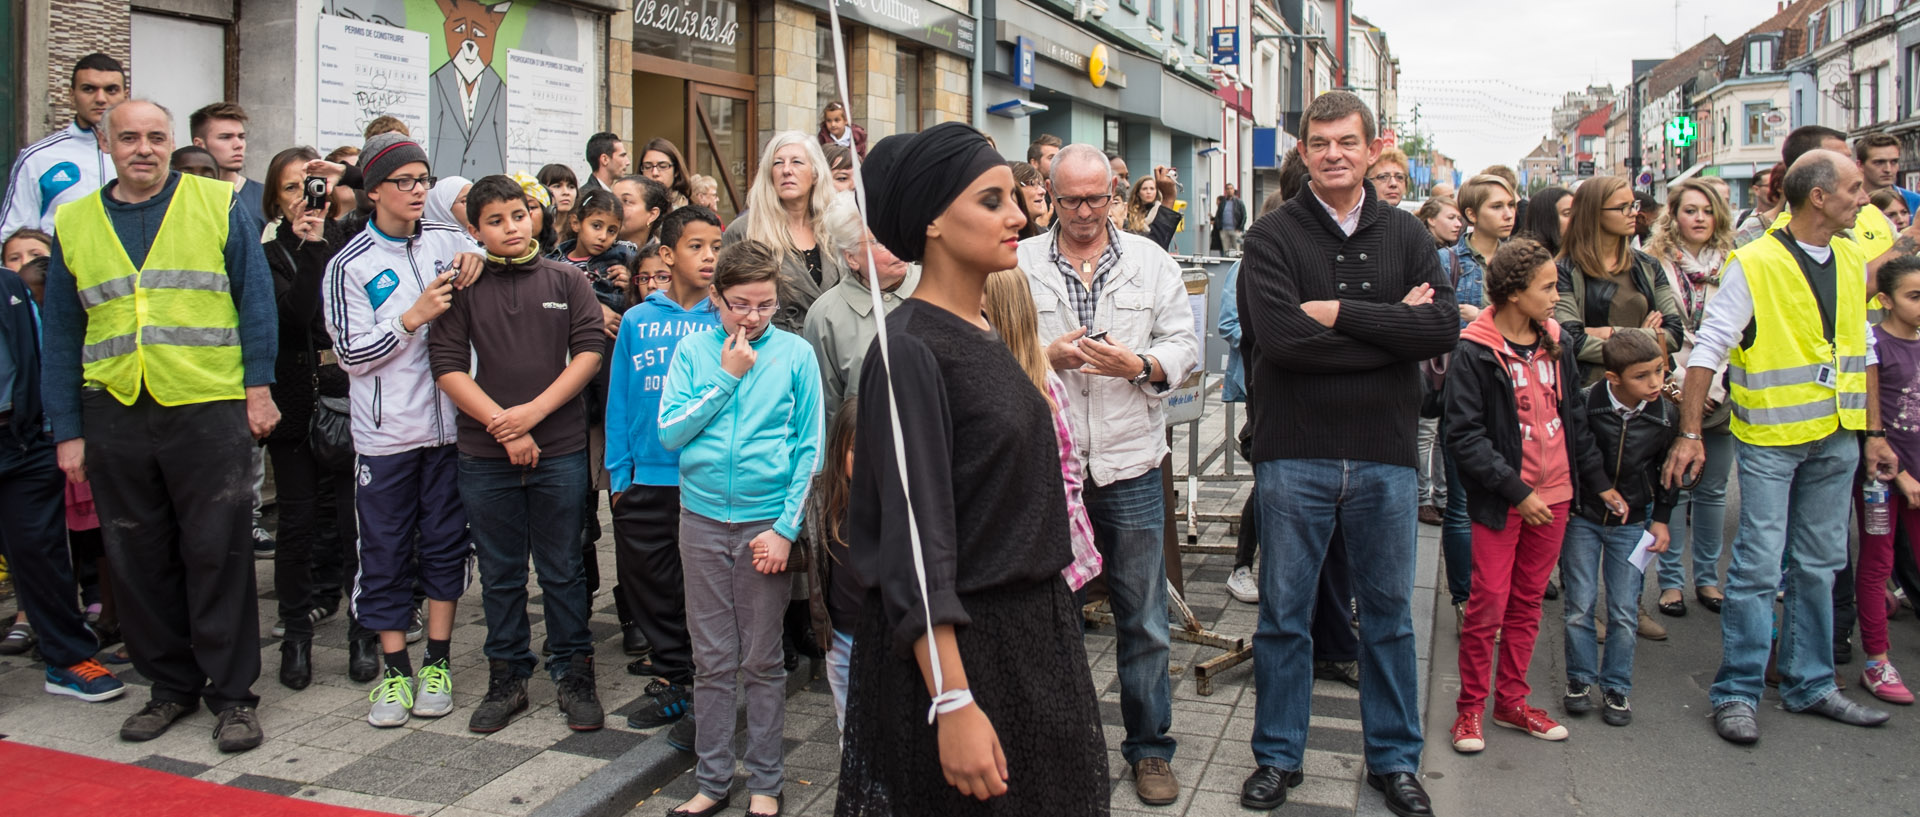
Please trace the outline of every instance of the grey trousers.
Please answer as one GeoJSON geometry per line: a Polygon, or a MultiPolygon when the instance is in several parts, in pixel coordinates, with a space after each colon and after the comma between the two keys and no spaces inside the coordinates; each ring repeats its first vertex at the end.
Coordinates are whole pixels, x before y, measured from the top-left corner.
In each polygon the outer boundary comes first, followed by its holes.
{"type": "Polygon", "coordinates": [[[680,535],[688,626],[695,670],[693,698],[696,730],[697,777],[702,793],[717,799],[729,793],[734,771],[733,737],[737,688],[745,688],[748,737],[742,761],[749,776],[748,793],[777,797],[783,789],[783,745],[786,684],[782,648],[782,622],[793,584],[788,574],[762,574],[753,568],[750,544],[754,537],[772,528],[773,520],[728,524],[682,509],[680,535]]]}

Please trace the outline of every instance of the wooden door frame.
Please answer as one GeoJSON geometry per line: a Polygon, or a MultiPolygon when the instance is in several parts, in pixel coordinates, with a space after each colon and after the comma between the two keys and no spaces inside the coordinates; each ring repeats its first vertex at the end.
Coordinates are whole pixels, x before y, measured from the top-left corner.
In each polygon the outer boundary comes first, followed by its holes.
{"type": "Polygon", "coordinates": [[[754,144],[757,139],[757,93],[752,87],[742,88],[689,80],[686,89],[686,143],[690,154],[688,160],[689,168],[697,166],[697,159],[690,155],[704,144],[715,160],[717,167],[722,168],[718,181],[720,190],[733,204],[736,213],[744,212],[746,194],[754,175],[757,158],[754,144]],[[699,100],[702,95],[718,96],[746,103],[747,112],[744,133],[749,140],[745,157],[745,172],[741,180],[745,184],[741,189],[735,190],[733,180],[727,177],[724,158],[718,154],[717,146],[712,138],[711,124],[699,100]]]}

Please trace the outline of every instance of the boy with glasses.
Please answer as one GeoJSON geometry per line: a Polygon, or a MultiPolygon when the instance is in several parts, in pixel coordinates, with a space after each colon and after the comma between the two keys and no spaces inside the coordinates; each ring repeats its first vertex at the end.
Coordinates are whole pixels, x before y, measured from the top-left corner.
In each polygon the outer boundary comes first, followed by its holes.
{"type": "Polygon", "coordinates": [[[324,317],[342,368],[350,376],[358,487],[354,499],[359,520],[359,570],[351,601],[353,617],[378,635],[386,672],[370,697],[369,723],[377,727],[399,727],[412,715],[437,718],[453,710],[448,652],[456,603],[468,584],[467,518],[457,490],[454,407],[434,385],[428,359],[429,328],[450,306],[455,288],[470,285],[482,265],[473,243],[461,227],[422,220],[426,195],[433,183],[424,149],[403,134],[387,133],[370,138],[362,154],[363,186],[375,209],[366,229],[347,243],[331,260],[322,287],[324,317]],[[417,677],[406,652],[406,635],[414,620],[413,589],[418,581],[428,597],[427,649],[417,677]]]}

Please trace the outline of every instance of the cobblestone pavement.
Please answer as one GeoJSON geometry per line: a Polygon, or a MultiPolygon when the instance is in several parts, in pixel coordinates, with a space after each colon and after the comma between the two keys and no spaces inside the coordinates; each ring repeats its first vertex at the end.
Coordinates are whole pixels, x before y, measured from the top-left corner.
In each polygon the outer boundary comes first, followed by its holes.
{"type": "MultiPolygon", "coordinates": [[[[141,744],[120,742],[117,727],[147,699],[146,681],[130,667],[118,668],[129,693],[117,701],[90,705],[41,691],[42,667],[30,656],[0,657],[0,735],[11,740],[282,795],[399,814],[450,817],[529,814],[654,735],[624,726],[648,679],[627,675],[612,600],[613,553],[610,533],[599,542],[598,559],[604,582],[593,614],[600,694],[608,712],[606,729],[577,734],[566,728],[543,672],[529,684],[533,707],[505,730],[483,737],[467,732],[466,722],[485,687],[484,628],[477,588],[463,598],[451,647],[457,709],[446,717],[382,731],[365,724],[370,686],[347,680],[346,624],[337,615],[316,629],[313,686],[297,693],[278,684],[279,639],[263,638],[260,714],[268,740],[257,750],[233,756],[219,754],[211,741],[212,718],[205,710],[186,718],[160,739],[141,744]]],[[[1198,695],[1191,667],[1222,653],[1221,649],[1174,640],[1172,649],[1174,710],[1172,732],[1180,742],[1174,766],[1183,788],[1177,804],[1157,809],[1141,805],[1117,749],[1123,737],[1111,626],[1089,632],[1087,645],[1110,752],[1113,808],[1117,814],[1194,815],[1237,814],[1237,788],[1254,767],[1249,747],[1254,703],[1251,660],[1217,674],[1212,695],[1198,695]]],[[[1357,692],[1338,682],[1317,681],[1303,785],[1290,793],[1287,815],[1383,814],[1378,797],[1364,786],[1357,692]]],[[[838,737],[828,685],[817,672],[790,697],[787,722],[788,814],[831,814],[838,768],[838,737]]],[[[1257,608],[1231,599],[1223,586],[1233,558],[1219,553],[1188,553],[1183,559],[1188,601],[1202,625],[1228,638],[1252,638],[1257,608]]],[[[1238,512],[1252,483],[1247,481],[1204,481],[1198,494],[1197,545],[1231,549],[1234,528],[1219,516],[1238,512]]],[[[1438,552],[1436,529],[1423,527],[1414,606],[1423,686],[1438,552]]],[[[633,815],[660,815],[693,793],[691,754],[672,756],[680,775],[636,805],[633,815]]],[[[257,561],[263,637],[273,622],[272,562],[257,561]]],[[[1202,458],[1220,444],[1224,424],[1215,403],[1200,427],[1202,458]]],[[[536,640],[544,635],[535,586],[531,616],[536,640]]],[[[1175,436],[1176,460],[1186,460],[1185,430],[1175,436]]],[[[745,797],[740,797],[730,815],[745,814],[745,797]]],[[[1217,460],[1205,472],[1222,473],[1217,460]]]]}
{"type": "MultiPolygon", "coordinates": [[[[120,741],[118,725],[148,700],[147,681],[129,666],[114,668],[130,688],[116,701],[88,704],[42,692],[42,666],[30,656],[0,657],[0,736],[25,743],[276,794],[398,814],[455,817],[528,814],[654,733],[626,729],[623,707],[641,697],[646,679],[626,674],[609,582],[594,599],[593,629],[597,648],[599,692],[608,713],[606,728],[597,732],[572,732],[554,705],[554,688],[541,671],[529,685],[532,707],[504,730],[484,737],[466,731],[467,720],[486,688],[485,630],[477,586],[463,597],[450,647],[457,709],[441,719],[413,719],[402,728],[377,729],[366,723],[371,686],[347,679],[346,623],[339,614],[318,626],[313,649],[313,685],[297,693],[278,684],[279,640],[268,635],[274,620],[271,560],[256,561],[258,585],[266,591],[261,603],[262,675],[252,688],[262,698],[259,711],[267,740],[260,748],[233,756],[218,753],[211,738],[214,718],[203,709],[175,724],[166,735],[144,744],[120,741]]],[[[611,533],[601,539],[598,555],[603,577],[614,575],[611,533]]],[[[544,633],[536,586],[531,614],[535,643],[544,633]]],[[[411,647],[417,662],[423,643],[411,647]]]]}
{"type": "MultiPolygon", "coordinates": [[[[1198,694],[1191,667],[1222,653],[1221,649],[1175,640],[1172,645],[1173,719],[1170,733],[1180,741],[1173,767],[1183,789],[1176,804],[1155,808],[1140,803],[1119,749],[1123,737],[1113,631],[1109,625],[1089,632],[1086,641],[1109,751],[1112,809],[1115,814],[1205,817],[1250,814],[1238,802],[1239,787],[1255,766],[1249,745],[1255,704],[1252,660],[1215,675],[1212,695],[1198,694]]],[[[1340,682],[1315,681],[1303,784],[1292,791],[1281,813],[1299,817],[1387,814],[1378,795],[1365,785],[1358,692],[1340,682]]],[[[839,762],[838,735],[830,690],[824,678],[815,678],[790,698],[786,726],[786,815],[832,815],[839,762]]],[[[1188,553],[1183,558],[1187,601],[1202,624],[1222,636],[1251,639],[1257,620],[1257,608],[1228,596],[1224,583],[1234,560],[1230,554],[1188,553]]],[[[1421,707],[1425,711],[1434,588],[1439,558],[1438,529],[1421,525],[1419,566],[1413,605],[1420,659],[1421,707]]],[[[632,809],[631,817],[659,817],[697,793],[692,755],[683,755],[683,773],[632,809]]],[[[1252,482],[1223,480],[1202,483],[1196,504],[1200,519],[1239,512],[1252,482]]],[[[1199,524],[1196,544],[1232,547],[1235,529],[1226,521],[1212,521],[1199,524]]],[[[1221,423],[1212,410],[1202,425],[1201,454],[1219,444],[1221,423]]],[[[743,774],[736,782],[730,817],[747,813],[743,774]]],[[[1186,440],[1183,432],[1175,438],[1176,472],[1185,476],[1186,440]]],[[[1217,461],[1209,471],[1218,475],[1224,470],[1217,461]]]]}

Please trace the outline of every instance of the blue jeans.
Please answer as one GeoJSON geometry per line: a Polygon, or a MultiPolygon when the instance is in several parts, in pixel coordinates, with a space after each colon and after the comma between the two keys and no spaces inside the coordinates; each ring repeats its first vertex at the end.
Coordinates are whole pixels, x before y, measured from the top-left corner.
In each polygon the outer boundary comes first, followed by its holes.
{"type": "Polygon", "coordinates": [[[487,631],[483,652],[488,658],[512,663],[516,677],[530,677],[539,660],[531,650],[527,582],[530,556],[541,591],[547,633],[552,655],[546,668],[554,679],[563,675],[575,656],[591,657],[593,649],[589,627],[590,603],[579,546],[581,496],[589,482],[587,451],[541,459],[534,469],[515,465],[505,458],[483,458],[460,454],[458,477],[459,489],[476,544],[483,593],[482,601],[487,631]]]}
{"type": "Polygon", "coordinates": [[[1101,555],[1117,632],[1117,665],[1121,686],[1121,708],[1126,734],[1121,753],[1130,766],[1150,757],[1172,760],[1177,742],[1166,734],[1171,727],[1170,638],[1164,546],[1165,496],[1158,467],[1141,475],[1102,486],[1087,483],[1083,497],[1101,555]]]}
{"type": "Polygon", "coordinates": [[[1453,604],[1465,604],[1470,594],[1473,561],[1472,530],[1466,493],[1461,483],[1455,459],[1451,451],[1445,451],[1445,468],[1448,484],[1447,503],[1444,509],[1441,540],[1448,591],[1453,604]]]}
{"type": "Polygon", "coordinates": [[[1628,561],[1646,530],[1640,525],[1599,525],[1577,515],[1568,522],[1559,565],[1565,593],[1565,663],[1569,685],[1598,683],[1604,690],[1630,694],[1638,605],[1644,575],[1628,561]],[[1605,616],[1610,630],[1620,636],[1607,641],[1602,662],[1593,615],[1602,575],[1606,586],[1605,616]]]}
{"type": "Polygon", "coordinates": [[[1780,625],[1777,666],[1782,676],[1781,698],[1789,710],[1804,709],[1834,690],[1832,654],[1832,591],[1835,575],[1846,563],[1850,498],[1860,451],[1853,432],[1841,430],[1819,441],[1795,446],[1769,447],[1737,443],[1741,497],[1739,533],[1734,542],[1722,613],[1723,661],[1709,695],[1714,707],[1734,700],[1756,705],[1761,695],[1773,623],[1774,593],[1781,580],[1785,555],[1786,599],[1780,625]]]}
{"type": "Polygon", "coordinates": [[[1725,537],[1724,530],[1729,475],[1734,458],[1735,438],[1729,433],[1705,433],[1703,443],[1706,458],[1699,483],[1692,489],[1681,492],[1670,522],[1671,544],[1669,550],[1658,555],[1658,583],[1661,590],[1678,589],[1685,587],[1685,553],[1692,552],[1693,587],[1718,586],[1718,563],[1725,537]]]}
{"type": "Polygon", "coordinates": [[[1337,517],[1349,549],[1351,590],[1360,607],[1360,702],[1368,769],[1375,773],[1417,772],[1423,744],[1417,699],[1418,679],[1410,603],[1415,573],[1417,475],[1414,468],[1349,460],[1271,460],[1255,464],[1256,488],[1261,498],[1261,602],[1254,646],[1257,705],[1252,750],[1258,765],[1301,770],[1308,730],[1312,681],[1310,624],[1317,581],[1337,517]]]}
{"type": "Polygon", "coordinates": [[[832,633],[831,645],[826,658],[826,673],[834,699],[837,723],[840,729],[844,732],[847,694],[849,682],[851,652],[853,645],[853,634],[835,629],[832,633]]]}

